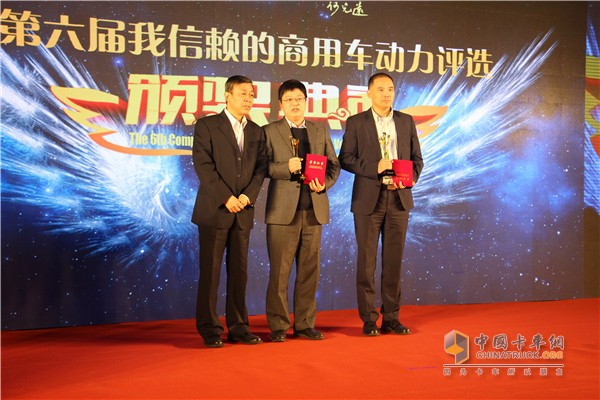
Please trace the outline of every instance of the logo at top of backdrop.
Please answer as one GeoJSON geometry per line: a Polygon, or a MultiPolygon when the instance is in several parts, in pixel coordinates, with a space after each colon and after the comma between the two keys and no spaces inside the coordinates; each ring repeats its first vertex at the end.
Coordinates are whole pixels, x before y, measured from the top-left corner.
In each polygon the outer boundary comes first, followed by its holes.
{"type": "MultiPolygon", "coordinates": [[[[52,86],[51,90],[55,97],[66,106],[63,110],[69,118],[88,129],[90,138],[97,144],[113,151],[127,154],[149,156],[192,155],[193,128],[181,132],[173,131],[173,125],[191,126],[200,117],[220,112],[225,106],[224,94],[220,88],[224,88],[225,77],[149,75],[131,74],[128,81],[129,101],[123,100],[116,95],[95,89],[52,86]],[[131,126],[135,126],[137,131],[131,131],[131,126]]],[[[370,101],[366,96],[367,86],[348,86],[340,92],[338,87],[318,83],[307,83],[308,99],[306,118],[326,121],[331,129],[342,130],[342,124],[349,116],[370,108],[370,101]]],[[[273,108],[271,96],[273,83],[264,82],[254,82],[256,96],[250,118],[261,126],[281,116],[277,105],[273,108]]],[[[448,106],[417,106],[400,110],[413,116],[420,138],[426,137],[439,126],[435,123],[447,112],[448,106]]]]}

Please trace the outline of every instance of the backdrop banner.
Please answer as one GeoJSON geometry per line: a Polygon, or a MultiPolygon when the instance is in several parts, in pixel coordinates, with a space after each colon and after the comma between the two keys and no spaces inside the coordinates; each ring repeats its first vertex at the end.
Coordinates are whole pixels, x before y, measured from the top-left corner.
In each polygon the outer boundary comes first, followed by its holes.
{"type": "MultiPolygon", "coordinates": [[[[598,40],[585,2],[184,2],[168,1],[132,2],[41,2],[3,1],[1,12],[1,107],[2,329],[18,329],[193,317],[195,308],[198,273],[198,231],[190,221],[198,183],[191,159],[194,120],[224,109],[224,82],[230,75],[246,75],[254,81],[256,96],[251,118],[261,126],[282,117],[277,98],[278,84],[294,77],[308,86],[307,118],[326,125],[339,152],[347,118],[370,107],[365,87],[371,74],[384,71],[394,78],[397,90],[394,108],[414,115],[426,164],[414,192],[416,207],[411,213],[403,271],[403,304],[444,304],[544,300],[582,297],[583,272],[582,223],[584,205],[598,210],[598,137],[598,91],[586,90],[586,31],[588,63],[598,61],[598,40]]],[[[356,247],[350,201],[353,175],[343,172],[330,193],[331,223],[323,228],[321,276],[318,293],[318,310],[356,308],[355,269],[356,247]]],[[[263,314],[269,269],[264,219],[265,187],[257,202],[256,224],[251,236],[247,301],[250,314],[263,314]]],[[[225,273],[223,269],[218,312],[224,313],[225,273]]]]}

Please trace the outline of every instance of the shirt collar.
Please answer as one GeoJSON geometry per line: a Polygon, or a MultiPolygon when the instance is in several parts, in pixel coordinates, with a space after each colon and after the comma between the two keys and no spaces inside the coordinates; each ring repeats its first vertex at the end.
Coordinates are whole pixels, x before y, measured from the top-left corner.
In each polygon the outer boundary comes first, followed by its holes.
{"type": "Polygon", "coordinates": [[[306,128],[306,120],[304,119],[302,123],[298,126],[291,121],[286,117],[286,118],[285,118],[288,123],[288,124],[290,127],[291,128],[306,128]]]}
{"type": "Polygon", "coordinates": [[[393,114],[393,110],[391,108],[388,114],[389,115],[383,117],[379,116],[374,110],[375,109],[371,108],[372,113],[375,120],[375,121],[379,121],[380,120],[385,122],[392,118],[393,114]]]}
{"type": "Polygon", "coordinates": [[[245,116],[242,116],[242,120],[241,122],[239,121],[225,108],[225,113],[230,121],[233,127],[235,127],[239,125],[241,125],[242,128],[246,128],[245,127],[247,123],[247,120],[245,116]]]}

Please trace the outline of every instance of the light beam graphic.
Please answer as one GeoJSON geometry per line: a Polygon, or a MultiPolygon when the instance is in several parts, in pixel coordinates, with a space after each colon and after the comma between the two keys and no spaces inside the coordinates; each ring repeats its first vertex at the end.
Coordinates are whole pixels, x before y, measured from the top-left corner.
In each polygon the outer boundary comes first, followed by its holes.
{"type": "MultiPolygon", "coordinates": [[[[194,227],[190,222],[190,208],[180,205],[188,204],[195,194],[196,182],[188,182],[184,177],[184,170],[190,166],[191,158],[163,157],[140,157],[113,152],[99,146],[88,137],[89,130],[73,121],[61,110],[63,106],[49,91],[50,86],[62,85],[107,90],[98,85],[84,67],[73,62],[60,50],[51,51],[39,46],[40,60],[28,56],[26,66],[20,65],[4,51],[0,49],[0,61],[2,65],[2,200],[35,207],[41,209],[40,228],[49,234],[83,234],[87,241],[80,244],[94,253],[118,252],[124,268],[141,263],[145,268],[180,267],[187,265],[181,259],[195,259],[197,246],[194,227]],[[54,79],[60,77],[60,84],[54,79]]],[[[129,128],[117,114],[104,124],[120,134],[122,142],[126,144],[129,128]]],[[[163,126],[152,126],[152,132],[162,133],[163,126]]],[[[150,127],[138,127],[141,134],[150,127]]]]}
{"type": "MultiPolygon", "coordinates": [[[[3,201],[33,206],[43,210],[39,225],[47,233],[84,233],[88,241],[82,245],[96,253],[119,252],[124,267],[150,263],[157,269],[188,264],[196,259],[196,231],[189,221],[197,184],[191,171],[191,157],[142,157],[116,153],[100,147],[89,138],[89,129],[75,123],[60,109],[64,106],[49,91],[50,86],[80,87],[106,91],[83,66],[70,60],[62,50],[39,47],[39,59],[29,55],[22,66],[1,49],[3,105],[2,124],[3,201]],[[173,256],[180,258],[173,263],[173,256]]],[[[504,56],[495,64],[491,79],[481,79],[471,88],[459,76],[446,75],[423,89],[410,91],[417,94],[398,98],[396,109],[422,105],[448,105],[448,111],[439,122],[440,127],[421,141],[426,167],[413,193],[420,203],[411,216],[409,243],[432,240],[436,227],[449,225],[461,217],[452,209],[474,200],[489,189],[489,178],[509,164],[511,153],[497,149],[498,143],[522,126],[530,111],[525,107],[516,112],[506,113],[506,106],[537,79],[539,70],[557,45],[547,45],[551,31],[524,48],[513,61],[504,56]]],[[[347,209],[351,180],[347,176],[341,179],[330,197],[336,231],[346,234],[353,232],[353,220],[347,209]]],[[[121,115],[115,114],[102,125],[121,134],[121,140],[126,143],[129,130],[121,115]]],[[[151,127],[153,132],[167,133],[181,126],[136,127],[141,134],[151,127]]],[[[339,254],[348,252],[348,247],[337,246],[339,254]]],[[[335,246],[331,246],[331,257],[335,259],[335,246]]],[[[324,247],[330,241],[325,236],[324,247]]]]}

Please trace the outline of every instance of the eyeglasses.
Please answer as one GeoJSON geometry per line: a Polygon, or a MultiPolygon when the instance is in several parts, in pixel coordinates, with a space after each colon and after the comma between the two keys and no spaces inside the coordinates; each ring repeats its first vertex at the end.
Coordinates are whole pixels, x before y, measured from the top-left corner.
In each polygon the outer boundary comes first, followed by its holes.
{"type": "Polygon", "coordinates": [[[282,99],[282,103],[283,102],[287,104],[294,102],[301,103],[305,101],[307,99],[304,97],[295,97],[297,98],[292,98],[282,99]]]}

